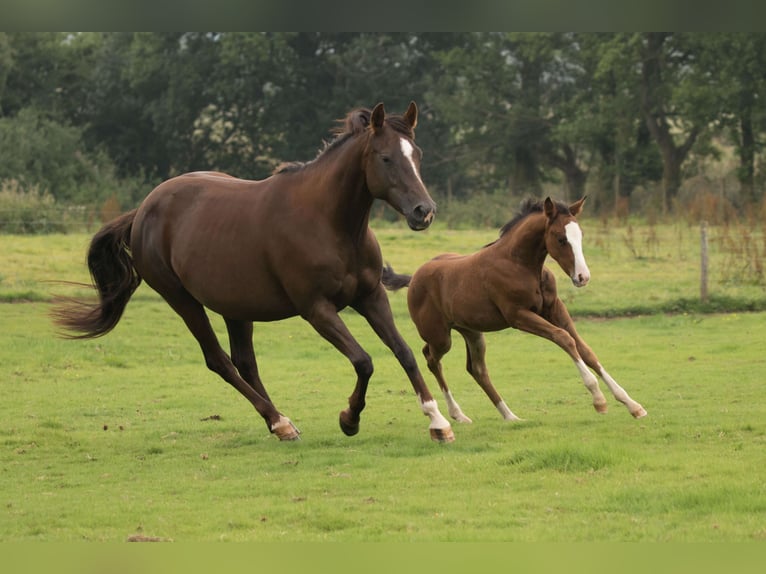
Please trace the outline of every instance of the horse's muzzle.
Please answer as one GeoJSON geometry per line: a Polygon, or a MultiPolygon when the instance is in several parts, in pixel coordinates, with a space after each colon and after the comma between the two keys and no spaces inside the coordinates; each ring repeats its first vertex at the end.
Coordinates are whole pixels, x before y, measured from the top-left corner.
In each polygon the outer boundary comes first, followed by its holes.
{"type": "Polygon", "coordinates": [[[436,205],[418,204],[407,217],[408,226],[413,230],[418,231],[428,228],[435,218],[436,210],[436,205]]]}

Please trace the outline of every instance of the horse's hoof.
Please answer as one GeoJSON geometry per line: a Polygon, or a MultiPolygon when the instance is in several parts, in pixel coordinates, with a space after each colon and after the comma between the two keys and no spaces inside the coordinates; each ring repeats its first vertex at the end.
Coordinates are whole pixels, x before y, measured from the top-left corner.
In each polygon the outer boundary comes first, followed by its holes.
{"type": "Polygon", "coordinates": [[[647,415],[647,411],[641,406],[639,404],[639,408],[638,408],[633,411],[631,411],[631,415],[636,419],[645,417],[647,415]]]}
{"type": "Polygon", "coordinates": [[[604,403],[597,403],[599,404],[594,403],[594,407],[596,411],[600,414],[605,414],[608,410],[608,405],[605,401],[604,403]]]}
{"type": "Polygon", "coordinates": [[[271,432],[277,436],[280,441],[291,441],[300,440],[300,430],[286,417],[281,417],[280,420],[271,427],[271,432]]]}
{"type": "Polygon", "coordinates": [[[340,412],[339,421],[342,432],[347,436],[355,436],[359,431],[359,416],[355,417],[351,415],[350,411],[347,409],[340,412]]]}
{"type": "Polygon", "coordinates": [[[433,441],[441,443],[449,443],[454,442],[455,438],[451,427],[447,427],[443,429],[434,428],[430,428],[430,434],[433,441]]]}

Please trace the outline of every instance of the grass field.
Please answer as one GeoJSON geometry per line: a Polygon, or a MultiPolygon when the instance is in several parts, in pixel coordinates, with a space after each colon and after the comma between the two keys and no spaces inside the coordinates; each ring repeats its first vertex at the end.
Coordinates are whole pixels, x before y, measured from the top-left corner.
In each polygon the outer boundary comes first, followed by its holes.
{"type": "MultiPolygon", "coordinates": [[[[130,539],[193,541],[765,541],[766,532],[766,403],[763,399],[765,313],[663,313],[626,317],[642,309],[657,310],[694,299],[698,292],[696,230],[682,227],[605,229],[596,221],[586,225],[586,252],[593,277],[591,285],[577,292],[559,279],[561,291],[578,320],[578,328],[610,372],[650,414],[634,421],[622,406],[611,401],[609,414],[597,416],[570,360],[549,342],[511,331],[488,335],[488,367],[507,403],[525,422],[506,424],[464,370],[462,344],[445,358],[445,373],[472,425],[455,425],[456,442],[447,446],[432,443],[408,381],[391,355],[352,311],[343,315],[376,364],[359,435],[348,439],[338,429],[337,416],[353,386],[353,371],[343,358],[299,319],[256,326],[255,340],[262,376],[277,406],[304,431],[300,443],[279,444],[246,401],[204,367],[197,345],[171,310],[146,285],[140,288],[114,333],[93,342],[56,339],[47,317],[49,293],[74,292],[73,288],[40,282],[54,279],[84,280],[85,235],[37,237],[0,236],[0,300],[32,302],[0,305],[0,541],[122,541],[130,539]]],[[[436,228],[422,235],[391,227],[377,232],[387,260],[406,273],[437,252],[473,250],[496,237],[496,231],[455,231],[436,228]]],[[[764,292],[757,280],[731,279],[732,270],[711,273],[711,294],[742,308],[761,308],[764,292]]],[[[398,326],[414,349],[422,346],[406,314],[405,293],[391,294],[398,326]]],[[[723,266],[727,256],[712,238],[712,257],[723,266]]],[[[425,379],[434,392],[437,386],[426,370],[425,379]]]]}

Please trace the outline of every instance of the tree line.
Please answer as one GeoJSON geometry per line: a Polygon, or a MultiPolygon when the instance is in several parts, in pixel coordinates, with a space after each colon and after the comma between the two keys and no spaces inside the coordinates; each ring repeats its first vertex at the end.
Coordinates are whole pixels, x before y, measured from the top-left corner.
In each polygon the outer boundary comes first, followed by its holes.
{"type": "Polygon", "coordinates": [[[52,196],[58,203],[85,204],[116,197],[125,208],[136,204],[157,182],[185,171],[215,169],[246,178],[264,178],[282,161],[313,159],[339,118],[352,108],[384,102],[388,111],[401,113],[412,99],[421,108],[417,139],[424,151],[423,176],[434,196],[443,203],[468,201],[480,194],[504,197],[542,194],[551,184],[570,200],[588,192],[596,206],[607,208],[627,201],[640,189],[653,188],[662,210],[672,210],[684,182],[710,164],[730,155],[735,188],[731,201],[740,208],[763,200],[763,145],[766,128],[766,34],[754,33],[245,33],[0,33],[0,183],[52,196]]]}

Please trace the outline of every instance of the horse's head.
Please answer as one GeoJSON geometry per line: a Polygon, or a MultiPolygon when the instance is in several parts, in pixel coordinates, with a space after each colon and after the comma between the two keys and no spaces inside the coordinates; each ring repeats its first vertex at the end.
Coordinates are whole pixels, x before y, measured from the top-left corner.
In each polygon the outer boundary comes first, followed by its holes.
{"type": "Polygon", "coordinates": [[[430,196],[420,176],[420,163],[422,152],[414,143],[414,129],[417,123],[417,106],[412,101],[403,116],[391,116],[387,119],[382,102],[376,105],[370,116],[370,134],[364,158],[364,168],[367,185],[373,197],[384,200],[405,217],[410,228],[414,230],[423,230],[431,224],[436,212],[436,205],[430,196]]]}
{"type": "Polygon", "coordinates": [[[575,286],[582,287],[589,283],[590,273],[584,257],[582,244],[583,234],[576,217],[581,211],[585,198],[585,197],[569,206],[568,210],[559,208],[549,197],[544,200],[544,211],[547,218],[545,241],[548,254],[556,260],[564,271],[571,279],[575,286]]]}

